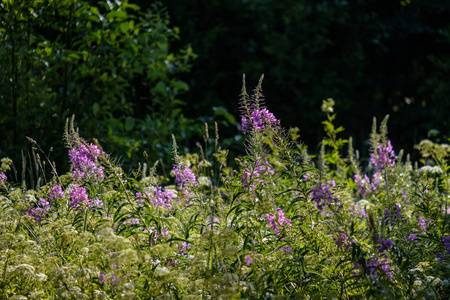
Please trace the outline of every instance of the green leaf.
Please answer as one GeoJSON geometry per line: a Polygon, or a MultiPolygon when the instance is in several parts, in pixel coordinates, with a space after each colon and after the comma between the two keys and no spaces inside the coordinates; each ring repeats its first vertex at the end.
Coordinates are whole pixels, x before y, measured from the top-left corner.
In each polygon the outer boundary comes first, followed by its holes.
{"type": "Polygon", "coordinates": [[[214,108],[213,106],[214,115],[217,116],[223,116],[229,123],[234,124],[236,123],[236,120],[234,116],[230,113],[228,111],[225,107],[219,106],[215,106],[214,108]]]}
{"type": "Polygon", "coordinates": [[[52,48],[50,47],[45,47],[44,52],[45,50],[46,55],[51,55],[52,51],[52,48]]]}
{"type": "Polygon", "coordinates": [[[164,82],[160,81],[161,82],[158,82],[156,86],[153,88],[153,92],[156,93],[164,95],[166,95],[167,91],[166,93],[166,84],[165,86],[164,82]]]}
{"type": "Polygon", "coordinates": [[[126,19],[127,17],[127,13],[124,11],[112,11],[106,15],[107,19],[111,22],[116,21],[122,21],[126,19]]]}
{"type": "Polygon", "coordinates": [[[68,57],[71,58],[76,59],[80,59],[80,56],[76,53],[72,53],[68,54],[68,57]]]}
{"type": "Polygon", "coordinates": [[[124,6],[124,8],[129,8],[135,11],[139,11],[140,9],[140,7],[139,6],[135,4],[125,3],[124,6]]]}
{"type": "Polygon", "coordinates": [[[167,78],[167,74],[165,72],[158,70],[152,70],[147,72],[147,77],[152,80],[159,79],[163,79],[167,78]]]}
{"type": "Polygon", "coordinates": [[[123,22],[120,24],[120,28],[123,33],[127,33],[129,29],[129,24],[125,22],[123,22]]]}
{"type": "Polygon", "coordinates": [[[93,112],[94,116],[97,116],[98,113],[100,108],[99,104],[96,102],[95,104],[94,102],[93,108],[93,112]]]}
{"type": "Polygon", "coordinates": [[[189,89],[189,88],[188,84],[182,81],[176,80],[172,80],[171,82],[171,86],[176,89],[181,90],[188,91],[189,89]]]}
{"type": "Polygon", "coordinates": [[[135,119],[132,117],[127,117],[125,121],[125,131],[130,131],[134,128],[135,124],[135,119]]]}
{"type": "Polygon", "coordinates": [[[178,108],[177,109],[173,109],[171,113],[171,118],[173,119],[177,117],[182,111],[182,109],[178,108]]]}

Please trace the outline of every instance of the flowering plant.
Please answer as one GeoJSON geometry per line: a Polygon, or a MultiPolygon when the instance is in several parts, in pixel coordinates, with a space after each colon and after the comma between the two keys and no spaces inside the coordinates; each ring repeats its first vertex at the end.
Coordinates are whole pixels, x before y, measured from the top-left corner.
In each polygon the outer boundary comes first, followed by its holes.
{"type": "Polygon", "coordinates": [[[55,169],[53,179],[37,178],[34,182],[44,182],[32,189],[15,184],[6,169],[0,170],[0,299],[137,299],[181,298],[192,299],[260,299],[279,298],[300,299],[325,298],[348,299],[444,299],[450,297],[450,226],[449,191],[450,185],[449,148],[429,141],[417,145],[425,159],[420,167],[399,150],[397,155],[387,135],[387,119],[372,128],[369,164],[364,167],[350,140],[340,138],[343,128],[334,126],[334,99],[325,100],[321,109],[328,115],[324,125],[326,136],[317,155],[309,155],[307,147],[298,141],[297,129],[285,130],[278,119],[264,105],[261,79],[251,97],[247,95],[244,81],[240,102],[242,130],[245,134],[246,155],[236,158],[236,166],[230,166],[227,151],[220,148],[217,123],[214,140],[209,137],[209,128],[205,125],[205,137],[199,153],[178,154],[176,140],[173,145],[175,161],[170,174],[156,163],[149,169],[147,164],[129,176],[95,143],[89,143],[80,137],[72,122],[66,126],[65,138],[72,171],[59,177],[55,169]],[[346,144],[349,152],[344,154],[346,144]]]}

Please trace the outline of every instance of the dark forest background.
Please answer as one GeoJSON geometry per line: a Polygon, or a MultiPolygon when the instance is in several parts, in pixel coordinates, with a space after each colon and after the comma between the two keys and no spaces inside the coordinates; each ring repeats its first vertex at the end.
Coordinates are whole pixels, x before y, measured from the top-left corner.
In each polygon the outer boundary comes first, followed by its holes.
{"type": "Polygon", "coordinates": [[[39,0],[19,1],[5,0],[0,5],[0,157],[9,156],[19,165],[23,157],[32,164],[37,159],[25,136],[33,137],[52,160],[64,165],[66,153],[62,140],[65,121],[73,115],[81,134],[89,140],[97,138],[106,151],[120,157],[124,165],[134,166],[141,161],[170,163],[173,133],[182,152],[193,151],[204,130],[203,122],[207,122],[212,129],[214,120],[218,121],[223,145],[235,150],[242,141],[239,129],[238,101],[244,72],[249,89],[255,86],[261,74],[266,74],[263,86],[268,108],[281,120],[283,127],[299,127],[301,138],[313,152],[323,136],[321,123],[325,116],[320,108],[323,99],[334,98],[337,123],[345,127],[344,137],[351,137],[364,156],[369,149],[367,144],[373,116],[380,120],[389,113],[389,136],[395,148],[414,153],[413,146],[426,137],[444,143],[450,135],[450,103],[447,99],[450,89],[450,2],[442,0],[377,1],[373,0],[340,1],[290,0],[164,1],[132,0],[124,1],[39,0]]]}

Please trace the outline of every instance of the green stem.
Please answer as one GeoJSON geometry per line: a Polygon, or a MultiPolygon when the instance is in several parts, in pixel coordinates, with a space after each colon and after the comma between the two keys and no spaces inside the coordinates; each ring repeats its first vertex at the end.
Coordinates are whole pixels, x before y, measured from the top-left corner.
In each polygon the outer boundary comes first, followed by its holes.
{"type": "Polygon", "coordinates": [[[7,249],[5,255],[6,259],[4,267],[3,274],[2,291],[2,299],[6,299],[5,289],[6,287],[6,274],[8,263],[8,261],[9,263],[7,254],[9,250],[10,249],[7,249]]]}
{"type": "Polygon", "coordinates": [[[88,213],[88,209],[86,206],[85,210],[84,223],[83,228],[83,232],[87,231],[86,230],[87,224],[88,213]]]}

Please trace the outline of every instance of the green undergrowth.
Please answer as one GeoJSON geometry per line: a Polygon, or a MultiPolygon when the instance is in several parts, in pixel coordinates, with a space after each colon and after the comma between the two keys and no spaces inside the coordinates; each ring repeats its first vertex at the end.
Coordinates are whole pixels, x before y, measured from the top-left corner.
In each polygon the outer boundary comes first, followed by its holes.
{"type": "Polygon", "coordinates": [[[363,161],[349,139],[341,138],[343,129],[335,125],[334,100],[328,99],[323,102],[325,138],[317,155],[309,155],[307,146],[300,141],[298,128],[286,130],[265,106],[261,88],[261,80],[250,97],[247,93],[244,82],[240,101],[242,128],[246,138],[246,155],[232,159],[221,145],[218,124],[206,124],[203,140],[195,151],[181,156],[173,139],[173,170],[169,172],[157,164],[146,164],[126,175],[110,154],[106,154],[98,144],[85,141],[73,125],[73,119],[67,121],[64,138],[71,165],[70,172],[61,174],[33,139],[29,139],[37,154],[35,172],[23,172],[21,182],[12,182],[11,160],[2,159],[0,183],[0,298],[5,299],[448,299],[450,295],[450,205],[449,195],[450,175],[448,163],[450,146],[424,139],[417,147],[423,159],[413,163],[403,151],[396,152],[389,141],[386,117],[379,125],[375,119],[370,137],[371,149],[369,160],[363,161]],[[43,168],[52,168],[53,178],[46,178],[43,168]]]}

